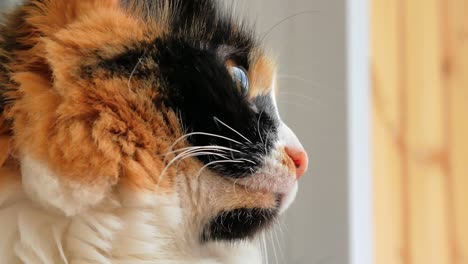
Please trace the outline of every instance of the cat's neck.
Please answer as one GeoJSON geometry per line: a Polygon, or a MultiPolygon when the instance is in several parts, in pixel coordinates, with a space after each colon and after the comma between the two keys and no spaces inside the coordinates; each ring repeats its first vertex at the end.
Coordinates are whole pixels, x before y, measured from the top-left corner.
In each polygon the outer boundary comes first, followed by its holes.
{"type": "MultiPolygon", "coordinates": [[[[0,237],[0,254],[4,263],[100,263],[191,264],[261,264],[260,254],[254,245],[249,243],[199,245],[183,227],[176,195],[157,196],[146,194],[117,191],[99,206],[76,215],[67,217],[60,213],[55,213],[40,207],[26,195],[19,180],[10,180],[0,185],[0,224],[4,233],[0,237]]],[[[0,175],[10,174],[12,179],[20,172],[15,168],[3,167],[0,175]]]]}

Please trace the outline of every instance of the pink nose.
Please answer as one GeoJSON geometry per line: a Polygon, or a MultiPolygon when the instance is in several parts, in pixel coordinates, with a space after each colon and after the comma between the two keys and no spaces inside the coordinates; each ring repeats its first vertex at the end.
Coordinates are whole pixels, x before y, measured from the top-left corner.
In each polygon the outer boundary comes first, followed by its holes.
{"type": "Polygon", "coordinates": [[[308,166],[308,156],[306,152],[302,149],[291,148],[285,147],[285,150],[287,154],[291,159],[294,163],[296,167],[296,178],[299,179],[302,177],[307,170],[308,166]]]}

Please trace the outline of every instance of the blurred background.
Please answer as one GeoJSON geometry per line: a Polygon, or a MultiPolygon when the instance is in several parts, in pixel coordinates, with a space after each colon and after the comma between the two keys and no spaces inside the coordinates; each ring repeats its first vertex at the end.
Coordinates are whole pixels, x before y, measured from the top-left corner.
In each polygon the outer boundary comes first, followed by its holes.
{"type": "MultiPolygon", "coordinates": [[[[310,161],[308,173],[301,178],[299,192],[295,202],[285,215],[279,227],[265,234],[268,245],[269,264],[341,264],[350,263],[350,243],[349,183],[348,148],[347,45],[346,0],[237,0],[235,5],[242,15],[255,22],[259,34],[265,37],[264,44],[279,61],[278,85],[279,89],[277,97],[281,116],[295,132],[308,152],[310,161]]],[[[233,0],[225,0],[229,5],[233,0]]]]}
{"type": "MultiPolygon", "coordinates": [[[[277,263],[323,264],[327,263],[380,264],[468,264],[468,0],[379,0],[359,1],[322,0],[263,1],[249,1],[249,8],[254,8],[251,3],[257,3],[255,16],[260,29],[269,31],[274,24],[267,42],[280,57],[280,107],[284,118],[299,135],[311,155],[312,165],[308,175],[302,179],[300,193],[295,204],[285,217],[283,237],[283,255],[277,263]]],[[[274,264],[277,257],[273,255],[269,260],[274,264]]]]}
{"type": "Polygon", "coordinates": [[[464,264],[468,263],[468,0],[371,0],[371,4],[372,94],[373,170],[375,261],[380,264],[464,264]]]}
{"type": "MultiPolygon", "coordinates": [[[[281,115],[303,142],[310,156],[311,163],[309,173],[301,179],[300,190],[295,203],[286,214],[278,228],[265,234],[269,259],[264,263],[310,264],[468,264],[468,0],[218,0],[236,6],[237,11],[255,23],[267,46],[278,59],[280,65],[278,98],[281,115]]],[[[0,0],[0,10],[4,10],[13,0],[0,0]]]]}

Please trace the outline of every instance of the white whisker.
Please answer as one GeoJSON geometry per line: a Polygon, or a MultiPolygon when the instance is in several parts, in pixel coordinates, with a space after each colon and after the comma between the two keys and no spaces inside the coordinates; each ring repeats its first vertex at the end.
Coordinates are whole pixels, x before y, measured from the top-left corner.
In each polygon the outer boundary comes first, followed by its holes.
{"type": "MultiPolygon", "coordinates": [[[[177,155],[177,156],[182,155],[189,154],[198,151],[218,151],[221,153],[226,153],[226,150],[216,149],[212,148],[200,147],[187,147],[189,148],[184,148],[183,147],[184,151],[178,154],[177,155]]],[[[163,162],[166,162],[168,154],[166,154],[164,159],[163,162]]],[[[173,151],[173,153],[179,152],[177,151],[173,151]]]]}
{"type": "Polygon", "coordinates": [[[199,170],[197,174],[197,178],[198,178],[203,170],[210,166],[215,164],[230,163],[244,163],[243,161],[235,160],[220,160],[218,161],[214,161],[209,163],[205,165],[199,170]]]}
{"type": "Polygon", "coordinates": [[[199,146],[193,147],[195,146],[181,148],[179,149],[167,152],[164,154],[163,155],[167,156],[167,155],[175,153],[182,151],[185,151],[189,149],[195,149],[199,150],[200,149],[207,150],[211,150],[228,151],[232,151],[238,153],[243,153],[241,151],[226,147],[214,145],[210,145],[208,146],[199,146]]]}
{"type": "Polygon", "coordinates": [[[241,181],[241,178],[236,179],[233,183],[233,186],[234,194],[237,195],[236,189],[237,185],[237,183],[240,179],[241,181]]]}
{"type": "Polygon", "coordinates": [[[220,157],[226,159],[228,159],[228,156],[225,155],[212,152],[196,152],[194,153],[190,153],[181,158],[179,161],[181,161],[188,158],[200,156],[206,155],[210,155],[220,157]]]}
{"type": "Polygon", "coordinates": [[[262,137],[260,129],[260,122],[262,115],[264,112],[264,110],[262,110],[257,121],[257,128],[260,139],[263,145],[265,145],[265,143],[262,137]]]}
{"type": "Polygon", "coordinates": [[[280,254],[280,258],[282,261],[284,257],[283,246],[280,241],[279,237],[278,236],[277,229],[275,229],[277,228],[273,229],[273,233],[275,237],[276,242],[279,248],[280,253],[279,256],[280,254]]]}
{"type": "Polygon", "coordinates": [[[132,70],[129,76],[129,79],[127,85],[129,90],[131,90],[130,83],[131,85],[131,81],[139,65],[141,64],[143,57],[140,57],[138,60],[138,61],[132,70]]]}
{"type": "Polygon", "coordinates": [[[311,84],[316,85],[321,85],[317,82],[314,82],[314,81],[303,78],[301,76],[295,75],[284,74],[280,74],[276,76],[278,77],[276,78],[281,79],[292,79],[300,81],[311,84]]]}
{"type": "Polygon", "coordinates": [[[269,264],[269,259],[267,245],[266,240],[266,236],[264,231],[262,234],[262,242],[264,243],[262,243],[265,254],[264,256],[265,262],[267,264],[269,264]]]}
{"type": "Polygon", "coordinates": [[[257,163],[249,159],[242,158],[240,159],[236,159],[240,161],[245,161],[251,163],[255,165],[257,165],[257,163]]]}
{"type": "Polygon", "coordinates": [[[271,241],[270,245],[272,246],[273,250],[274,257],[275,259],[275,263],[278,264],[278,258],[276,248],[276,246],[273,240],[272,232],[270,229],[269,233],[271,241]]]}
{"type": "Polygon", "coordinates": [[[288,97],[291,96],[297,97],[299,99],[307,101],[311,103],[316,103],[323,104],[323,98],[318,98],[305,95],[300,93],[290,92],[279,92],[279,94],[281,97],[282,98],[284,96],[288,97]]]}
{"type": "Polygon", "coordinates": [[[199,135],[210,136],[227,140],[228,141],[230,141],[240,145],[244,145],[244,144],[240,142],[227,137],[210,133],[200,132],[191,132],[193,133],[189,133],[182,136],[176,140],[174,142],[170,147],[169,150],[170,152],[176,144],[188,137],[195,135],[199,135]]]}
{"type": "MultiPolygon", "coordinates": [[[[186,158],[184,157],[191,154],[193,154],[195,153],[187,152],[191,150],[189,150],[179,154],[175,157],[169,162],[161,173],[158,179],[158,188],[163,176],[167,171],[172,164],[179,160],[179,161],[186,158]]],[[[222,155],[220,154],[214,153],[214,154],[218,155],[222,155]]]]}
{"type": "MultiPolygon", "coordinates": [[[[267,148],[267,144],[265,143],[264,146],[264,147],[265,152],[263,153],[267,154],[268,152],[267,148]]],[[[265,138],[265,142],[267,142],[268,142],[269,135],[267,134],[265,138]]]]}
{"type": "Polygon", "coordinates": [[[215,121],[220,123],[228,128],[237,134],[250,143],[252,143],[252,141],[251,141],[239,132],[223,122],[219,119],[217,117],[213,117],[215,121]]]}

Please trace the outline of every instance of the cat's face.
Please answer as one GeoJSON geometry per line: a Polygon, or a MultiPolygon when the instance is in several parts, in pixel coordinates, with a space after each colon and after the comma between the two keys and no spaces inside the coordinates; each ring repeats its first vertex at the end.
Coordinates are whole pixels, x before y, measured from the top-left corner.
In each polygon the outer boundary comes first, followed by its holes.
{"type": "MultiPolygon", "coordinates": [[[[147,1],[146,5],[114,1],[88,1],[70,1],[68,5],[85,14],[67,21],[67,25],[53,26],[54,19],[47,8],[31,22],[44,31],[32,49],[15,51],[18,56],[32,56],[12,65],[12,78],[18,85],[15,92],[10,93],[12,103],[7,108],[7,115],[12,120],[17,148],[23,158],[23,170],[42,164],[68,186],[79,186],[96,194],[89,206],[99,203],[100,199],[115,189],[152,194],[156,196],[175,195],[182,214],[180,224],[190,228],[201,241],[242,239],[251,237],[274,221],[289,205],[295,196],[298,178],[303,175],[307,167],[307,156],[295,135],[280,119],[275,100],[275,65],[249,31],[226,15],[218,12],[211,1],[147,1]]],[[[71,215],[81,209],[67,211],[71,215]]]]}

